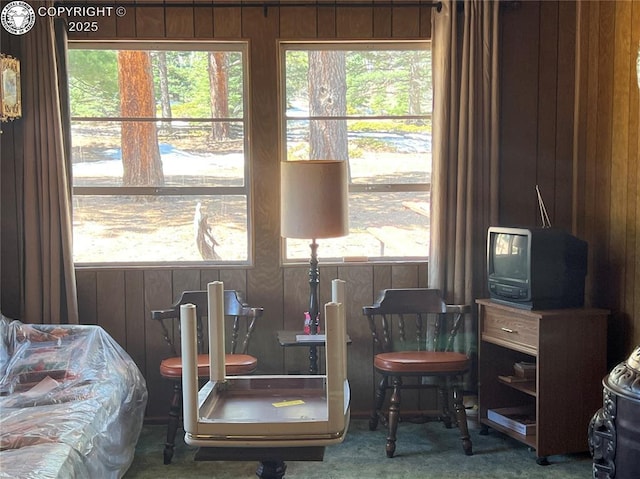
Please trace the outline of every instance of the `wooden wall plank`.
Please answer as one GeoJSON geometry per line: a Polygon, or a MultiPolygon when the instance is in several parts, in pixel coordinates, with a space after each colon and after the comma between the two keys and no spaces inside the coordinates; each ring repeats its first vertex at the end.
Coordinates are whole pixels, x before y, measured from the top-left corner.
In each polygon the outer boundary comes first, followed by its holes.
{"type": "MultiPolygon", "coordinates": [[[[124,346],[145,377],[147,377],[147,368],[145,352],[145,337],[147,333],[146,328],[148,323],[146,320],[144,304],[144,276],[142,271],[138,270],[129,270],[125,272],[125,319],[126,345],[124,346]]],[[[155,364],[151,367],[158,367],[155,364]]]]}
{"type": "Polygon", "coordinates": [[[219,271],[220,281],[224,282],[225,289],[231,289],[241,291],[246,296],[247,300],[250,300],[247,290],[247,282],[246,271],[242,269],[224,269],[219,271]]]}
{"type": "Polygon", "coordinates": [[[214,24],[214,36],[217,38],[238,38],[242,37],[242,11],[240,8],[232,7],[221,7],[215,9],[213,18],[214,24]]]}
{"type": "Polygon", "coordinates": [[[503,66],[501,73],[500,167],[499,172],[500,178],[499,213],[500,223],[504,225],[535,225],[538,214],[534,191],[531,195],[525,194],[535,186],[537,151],[537,126],[538,122],[537,109],[538,71],[540,7],[539,2],[522,2],[518,8],[501,10],[502,18],[501,36],[502,40],[501,55],[503,66]]]}
{"type": "Polygon", "coordinates": [[[200,285],[200,290],[206,290],[208,283],[220,280],[220,273],[219,275],[220,270],[216,269],[208,268],[206,269],[202,269],[200,273],[201,280],[200,285]]]}
{"type": "Polygon", "coordinates": [[[373,357],[372,339],[366,320],[362,312],[362,306],[372,304],[373,265],[358,265],[338,268],[338,277],[346,282],[347,315],[347,332],[352,340],[352,345],[348,347],[348,378],[351,386],[352,414],[361,416],[369,414],[371,408],[374,388],[373,357]]]}
{"type": "Polygon", "coordinates": [[[373,38],[389,38],[393,36],[393,30],[392,26],[393,12],[390,7],[378,7],[373,9],[373,38]]]}
{"type": "Polygon", "coordinates": [[[596,172],[597,177],[594,208],[595,222],[593,230],[593,240],[600,246],[594,253],[595,273],[601,283],[594,293],[594,299],[599,303],[606,302],[610,294],[609,285],[612,273],[607,266],[609,250],[609,245],[611,190],[612,129],[613,83],[613,55],[612,46],[614,42],[615,15],[615,9],[604,5],[600,7],[599,18],[598,87],[596,106],[598,114],[598,128],[596,134],[596,172]]]}
{"type": "Polygon", "coordinates": [[[97,280],[95,271],[76,270],[76,285],[78,298],[79,320],[80,324],[97,324],[97,280]]]}
{"type": "Polygon", "coordinates": [[[586,108],[588,87],[588,68],[589,36],[584,33],[588,32],[589,22],[589,3],[579,2],[577,6],[576,57],[576,102],[574,123],[575,127],[574,134],[574,141],[575,147],[573,152],[574,158],[574,201],[573,230],[581,237],[585,238],[585,205],[583,200],[586,196],[586,175],[585,168],[580,167],[586,158],[586,130],[588,109],[586,108]]]}
{"type": "MultiPolygon", "coordinates": [[[[609,239],[610,249],[608,262],[618,266],[612,274],[613,284],[608,285],[612,293],[618,295],[618,303],[623,305],[626,291],[625,282],[626,277],[627,233],[629,227],[626,222],[628,201],[629,153],[629,115],[630,93],[631,87],[636,87],[629,82],[630,71],[634,65],[630,60],[631,40],[631,2],[620,2],[615,4],[615,26],[613,52],[613,79],[612,92],[613,96],[612,113],[611,190],[609,239]]],[[[629,337],[630,322],[626,322],[620,332],[622,337],[629,337]]]]}
{"type": "Polygon", "coordinates": [[[214,18],[213,8],[197,7],[199,8],[194,8],[194,37],[200,39],[212,39],[214,36],[214,25],[213,16],[214,18]]]}
{"type": "Polygon", "coordinates": [[[640,187],[640,72],[636,63],[640,50],[640,2],[632,2],[631,23],[630,61],[631,65],[629,82],[631,86],[629,106],[630,111],[629,126],[629,139],[628,202],[626,224],[628,225],[627,240],[626,293],[625,297],[624,310],[628,312],[632,320],[630,339],[631,344],[640,344],[640,187]],[[637,89],[632,86],[638,85],[637,89]]]}
{"type": "MultiPolygon", "coordinates": [[[[556,204],[563,205],[562,196],[568,194],[568,202],[571,198],[570,183],[563,188],[561,193],[556,187],[556,175],[557,165],[561,160],[556,157],[556,109],[558,97],[557,82],[559,65],[557,57],[558,31],[558,2],[542,2],[540,8],[540,46],[538,56],[538,94],[537,98],[538,118],[547,118],[545,122],[537,122],[537,154],[535,182],[539,185],[552,224],[558,226],[555,220],[556,204]]],[[[535,196],[535,191],[530,184],[522,193],[526,196],[535,196]]],[[[542,221],[538,213],[532,226],[542,226],[542,221]]],[[[566,158],[569,163],[571,158],[566,158]]]]}
{"type": "Polygon", "coordinates": [[[415,285],[419,284],[418,271],[418,266],[415,264],[401,264],[392,266],[392,288],[406,288],[415,287],[415,285]]]}
{"type": "Polygon", "coordinates": [[[418,7],[404,7],[400,8],[394,8],[392,12],[392,34],[393,38],[420,37],[421,10],[424,8],[418,7]]]}
{"type": "Polygon", "coordinates": [[[378,294],[381,290],[391,288],[392,286],[392,265],[375,265],[373,268],[373,279],[371,295],[370,304],[376,299],[378,294]]]}
{"type": "Polygon", "coordinates": [[[573,203],[574,196],[573,191],[574,184],[573,179],[574,170],[573,159],[574,113],[575,91],[575,71],[576,5],[574,1],[558,2],[558,38],[557,55],[558,73],[557,77],[556,128],[555,150],[556,164],[554,223],[556,227],[571,231],[572,227],[573,209],[566,206],[573,203]],[[571,188],[559,188],[558,185],[571,185],[571,188]],[[558,190],[562,190],[564,192],[558,195],[558,190]]]}
{"type": "Polygon", "coordinates": [[[188,268],[186,269],[177,269],[172,271],[172,296],[166,299],[169,305],[180,296],[182,292],[186,291],[199,290],[201,283],[200,270],[188,268]]]}
{"type": "MultiPolygon", "coordinates": [[[[125,0],[116,0],[115,5],[117,7],[124,8],[124,10],[120,10],[121,14],[116,18],[116,26],[117,38],[136,38],[136,9],[128,6],[126,7],[117,4],[126,3],[128,2],[125,0]]],[[[105,31],[103,38],[109,38],[105,31]]]]}
{"type": "MultiPolygon", "coordinates": [[[[585,172],[585,195],[582,199],[585,212],[585,239],[591,244],[595,244],[593,233],[597,219],[593,213],[595,208],[596,199],[597,165],[597,134],[599,126],[599,117],[596,108],[586,106],[591,105],[597,105],[598,91],[598,57],[600,39],[598,34],[599,28],[598,20],[600,7],[598,2],[589,3],[588,13],[587,28],[584,33],[589,40],[589,52],[586,60],[587,94],[587,100],[585,104],[587,115],[585,128],[586,132],[586,145],[583,168],[585,172]]],[[[597,304],[596,298],[593,298],[593,292],[597,290],[595,269],[591,267],[588,272],[587,280],[589,285],[587,292],[587,303],[592,305],[597,304]]],[[[589,250],[589,264],[593,266],[596,250],[592,246],[589,250]]]]}
{"type": "MultiPolygon", "coordinates": [[[[145,6],[143,4],[135,9],[136,38],[161,38],[165,37],[165,18],[164,9],[160,7],[145,6]]],[[[143,3],[139,0],[138,0],[138,3],[143,3]]]]}
{"type": "MultiPolygon", "coordinates": [[[[173,7],[168,10],[170,15],[166,15],[165,23],[166,29],[166,38],[174,38],[178,39],[193,38],[195,26],[194,23],[194,17],[195,13],[193,7],[173,7]]],[[[198,9],[198,15],[202,9],[200,6],[198,9]]]]}
{"type": "Polygon", "coordinates": [[[317,37],[317,9],[306,7],[290,7],[279,9],[280,13],[280,38],[285,39],[297,38],[295,39],[313,38],[317,37]]]}
{"type": "Polygon", "coordinates": [[[317,32],[318,38],[332,38],[336,37],[337,33],[336,7],[323,6],[317,8],[317,32]]]}
{"type": "MultiPolygon", "coordinates": [[[[309,310],[309,305],[310,289],[309,282],[308,267],[287,267],[283,269],[283,284],[284,282],[283,294],[284,310],[281,318],[272,318],[272,320],[281,325],[278,329],[289,330],[298,330],[302,332],[304,323],[304,312],[309,310]]],[[[283,349],[279,354],[284,356],[284,367],[283,372],[290,373],[307,373],[309,365],[309,349],[305,347],[289,347],[283,349]]]]}
{"type": "Polygon", "coordinates": [[[96,279],[97,301],[96,305],[97,317],[97,323],[111,335],[115,341],[123,347],[126,347],[125,296],[124,273],[122,270],[106,270],[97,272],[96,279]]]}
{"type": "Polygon", "coordinates": [[[170,351],[163,338],[163,334],[159,325],[151,319],[151,310],[167,308],[173,303],[172,274],[170,270],[146,270],[144,274],[144,314],[147,326],[145,330],[145,347],[146,377],[149,396],[146,416],[152,418],[167,418],[169,403],[172,393],[172,386],[171,382],[161,377],[159,371],[160,361],[170,355],[170,351]]]}
{"type": "Polygon", "coordinates": [[[418,267],[418,281],[417,286],[420,287],[428,287],[428,263],[426,262],[422,262],[417,265],[418,267]]]}
{"type": "Polygon", "coordinates": [[[371,38],[373,35],[373,12],[371,8],[361,7],[339,7],[336,11],[336,29],[337,37],[344,39],[371,38]]]}

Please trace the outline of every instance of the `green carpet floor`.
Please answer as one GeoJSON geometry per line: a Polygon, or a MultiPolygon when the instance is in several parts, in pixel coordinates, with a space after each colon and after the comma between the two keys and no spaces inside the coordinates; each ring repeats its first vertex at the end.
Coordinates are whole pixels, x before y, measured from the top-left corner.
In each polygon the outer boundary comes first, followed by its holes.
{"type": "MultiPolygon", "coordinates": [[[[474,456],[464,456],[456,428],[448,430],[440,423],[415,424],[400,423],[396,455],[392,460],[385,457],[385,429],[381,428],[374,432],[368,431],[368,421],[360,419],[352,419],[346,438],[342,444],[327,447],[323,462],[287,462],[286,479],[397,479],[485,479],[517,478],[522,479],[589,479],[591,475],[591,459],[588,453],[569,455],[550,456],[550,466],[540,466],[536,464],[535,455],[529,448],[495,431],[490,431],[489,435],[481,436],[478,428],[471,428],[474,456]]],[[[162,455],[166,426],[144,426],[136,451],[135,460],[123,479],[168,479],[187,478],[248,479],[255,478],[257,462],[197,462],[193,460],[196,448],[185,445],[180,436],[172,464],[164,466],[162,455]]]]}

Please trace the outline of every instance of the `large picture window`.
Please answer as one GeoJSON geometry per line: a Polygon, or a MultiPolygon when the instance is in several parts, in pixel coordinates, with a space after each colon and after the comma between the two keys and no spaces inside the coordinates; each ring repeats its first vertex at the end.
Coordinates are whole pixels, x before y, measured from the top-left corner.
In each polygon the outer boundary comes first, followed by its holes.
{"type": "Polygon", "coordinates": [[[138,264],[208,262],[229,264],[250,262],[250,225],[249,151],[246,134],[248,121],[245,102],[247,85],[247,47],[245,43],[171,44],[158,43],[112,44],[75,42],[70,45],[68,65],[72,143],[74,262],[81,264],[138,264]]]}
{"type": "MultiPolygon", "coordinates": [[[[282,42],[280,46],[281,64],[283,160],[310,160],[325,159],[348,161],[349,186],[350,234],[345,237],[322,241],[317,255],[326,260],[399,260],[426,259],[429,247],[429,216],[431,161],[431,121],[432,107],[431,54],[429,41],[406,42],[301,43],[282,42]]],[[[286,261],[304,260],[308,256],[309,240],[285,239],[286,261]]]]}

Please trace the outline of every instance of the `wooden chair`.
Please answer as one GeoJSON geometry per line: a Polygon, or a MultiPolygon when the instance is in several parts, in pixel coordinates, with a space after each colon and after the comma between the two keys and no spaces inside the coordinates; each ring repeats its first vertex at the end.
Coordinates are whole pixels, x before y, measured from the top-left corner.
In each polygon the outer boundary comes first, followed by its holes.
{"type": "Polygon", "coordinates": [[[386,448],[387,457],[393,457],[396,447],[396,434],[401,415],[401,393],[402,389],[437,388],[439,393],[438,399],[442,408],[436,411],[420,411],[420,420],[439,419],[449,428],[456,422],[460,431],[463,449],[466,455],[472,455],[472,448],[462,396],[458,383],[470,364],[469,358],[464,354],[452,351],[455,337],[464,314],[471,310],[467,305],[446,305],[437,289],[414,288],[410,289],[386,289],[381,292],[375,304],[362,308],[368,320],[374,343],[374,369],[382,376],[374,396],[374,404],[369,423],[370,430],[376,430],[379,420],[389,427],[386,448]],[[388,411],[382,411],[387,389],[392,389],[388,411]],[[403,384],[404,377],[418,377],[410,384],[403,384]],[[455,410],[455,417],[448,412],[450,402],[455,410]],[[415,323],[406,321],[407,317],[415,318],[415,323]],[[425,381],[424,377],[432,377],[436,379],[425,381]]]}
{"type": "MultiPolygon", "coordinates": [[[[208,380],[210,372],[209,357],[205,347],[202,318],[208,316],[208,303],[207,290],[202,291],[184,291],[181,296],[169,309],[151,311],[152,320],[157,320],[162,329],[165,342],[169,345],[171,356],[161,361],[160,374],[173,382],[173,394],[170,404],[168,419],[167,437],[164,450],[164,463],[169,464],[172,459],[182,406],[182,358],[175,344],[180,344],[180,339],[172,340],[173,324],[169,328],[165,321],[177,321],[176,329],[179,329],[180,305],[192,303],[196,306],[198,321],[197,331],[198,345],[197,373],[200,380],[208,380]]],[[[228,376],[247,375],[253,373],[257,367],[257,358],[248,354],[249,344],[258,319],[263,315],[263,309],[251,307],[245,303],[241,293],[234,290],[224,290],[224,305],[225,317],[231,317],[230,346],[226,346],[225,363],[225,371],[228,376]]]]}

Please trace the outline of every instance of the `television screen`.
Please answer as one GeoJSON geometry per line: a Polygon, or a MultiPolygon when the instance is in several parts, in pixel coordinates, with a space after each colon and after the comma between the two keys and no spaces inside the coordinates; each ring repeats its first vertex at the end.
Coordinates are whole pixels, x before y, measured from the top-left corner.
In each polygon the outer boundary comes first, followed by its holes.
{"type": "Polygon", "coordinates": [[[528,262],[528,240],[527,236],[514,234],[499,233],[495,236],[492,247],[493,251],[493,273],[495,276],[522,280],[527,280],[528,262]]]}

